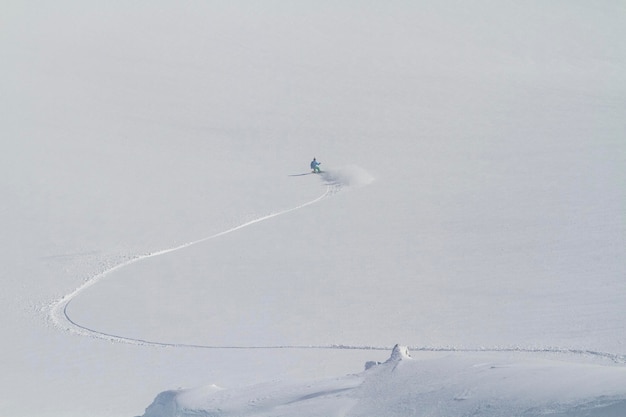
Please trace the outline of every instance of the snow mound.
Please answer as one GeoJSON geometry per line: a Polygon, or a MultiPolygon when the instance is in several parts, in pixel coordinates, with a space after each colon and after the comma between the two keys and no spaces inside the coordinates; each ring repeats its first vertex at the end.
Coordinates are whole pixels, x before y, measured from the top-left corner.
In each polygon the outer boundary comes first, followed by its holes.
{"type": "Polygon", "coordinates": [[[172,390],[159,393],[153,402],[146,410],[144,417],[161,416],[174,416],[178,413],[177,407],[177,403],[176,398],[180,391],[172,390]]]}
{"type": "Polygon", "coordinates": [[[449,353],[412,360],[405,346],[396,345],[387,361],[375,364],[370,370],[356,374],[298,383],[278,381],[235,389],[222,390],[213,385],[201,388],[167,391],[158,395],[143,417],[253,416],[257,417],[318,416],[335,416],[369,417],[374,416],[399,417],[428,415],[438,417],[479,415],[483,417],[501,417],[507,415],[530,417],[540,416],[563,417],[613,417],[626,415],[626,367],[552,361],[539,357],[507,353],[449,353]]]}
{"type": "MultiPolygon", "coordinates": [[[[403,346],[396,344],[393,349],[391,354],[388,360],[383,363],[386,364],[396,364],[404,360],[412,359],[409,353],[408,346],[403,346]]],[[[376,361],[369,361],[365,363],[365,371],[379,365],[384,364],[376,361]]]]}
{"type": "Polygon", "coordinates": [[[396,344],[393,349],[390,358],[385,362],[388,363],[393,362],[397,362],[408,359],[412,359],[409,353],[408,347],[407,346],[403,346],[396,344]]]}
{"type": "Polygon", "coordinates": [[[213,384],[193,389],[169,390],[158,394],[152,404],[147,408],[143,417],[157,417],[182,416],[186,415],[186,409],[198,409],[202,408],[203,400],[210,397],[223,389],[213,384]]]}
{"type": "Polygon", "coordinates": [[[368,185],[374,181],[374,177],[364,169],[355,165],[350,165],[342,168],[326,170],[321,173],[323,179],[329,184],[350,187],[360,187],[368,185]]]}

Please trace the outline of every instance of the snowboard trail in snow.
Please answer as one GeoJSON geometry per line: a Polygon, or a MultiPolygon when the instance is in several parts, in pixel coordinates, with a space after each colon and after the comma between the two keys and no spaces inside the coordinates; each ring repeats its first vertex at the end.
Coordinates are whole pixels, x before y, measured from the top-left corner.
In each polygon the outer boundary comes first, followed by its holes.
{"type": "Polygon", "coordinates": [[[178,251],[203,242],[223,236],[252,225],[272,218],[292,212],[316,203],[340,191],[343,186],[341,183],[326,181],[326,190],[321,196],[300,205],[265,215],[238,225],[229,229],[195,241],[189,242],[170,248],[138,256],[121,263],[94,276],[73,291],[53,303],[49,307],[49,320],[57,327],[72,333],[97,338],[105,339],[110,341],[146,345],[165,346],[179,346],[179,345],[145,341],[108,334],[82,326],[71,319],[67,311],[68,304],[82,292],[116,271],[135,263],[151,258],[178,251]]]}
{"type": "MultiPolygon", "coordinates": [[[[114,342],[145,346],[173,348],[212,349],[309,349],[332,350],[367,350],[386,351],[390,350],[391,346],[362,346],[340,344],[320,345],[268,345],[264,346],[234,345],[205,345],[178,343],[168,343],[127,337],[103,332],[81,325],[73,320],[69,315],[67,309],[72,300],[85,290],[116,271],[135,263],[151,258],[178,251],[203,242],[223,236],[252,225],[317,203],[340,192],[346,187],[358,188],[369,184],[375,179],[360,167],[352,166],[340,170],[332,171],[325,171],[319,174],[326,185],[326,191],[319,197],[298,206],[286,209],[262,216],[226,230],[207,237],[170,248],[135,257],[97,274],[70,293],[61,298],[49,306],[49,319],[56,327],[75,334],[114,342]]],[[[553,347],[545,348],[528,348],[517,346],[502,346],[475,348],[423,346],[409,346],[412,351],[437,352],[507,352],[569,354],[602,358],[618,363],[626,363],[626,356],[590,350],[573,349],[553,347]]]]}

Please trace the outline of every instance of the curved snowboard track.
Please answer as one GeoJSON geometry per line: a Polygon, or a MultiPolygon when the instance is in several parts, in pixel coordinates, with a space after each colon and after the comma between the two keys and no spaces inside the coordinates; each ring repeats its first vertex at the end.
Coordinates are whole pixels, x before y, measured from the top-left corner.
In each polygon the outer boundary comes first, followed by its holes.
{"type": "MultiPolygon", "coordinates": [[[[102,332],[79,324],[70,317],[67,309],[72,300],[78,296],[83,291],[118,270],[130,265],[144,260],[180,250],[213,239],[217,238],[263,221],[312,205],[341,191],[343,184],[339,181],[329,178],[325,178],[327,186],[325,193],[315,199],[295,207],[262,216],[229,229],[201,239],[170,248],[147,254],[138,256],[95,275],[73,291],[53,303],[49,307],[49,319],[56,327],[77,335],[106,340],[112,342],[154,347],[169,348],[213,349],[301,349],[340,350],[366,350],[387,351],[391,350],[393,346],[363,346],[332,344],[328,345],[269,345],[265,346],[205,345],[178,343],[167,343],[126,337],[102,332]]],[[[536,353],[570,354],[608,359],[616,363],[626,364],[626,355],[621,355],[610,353],[590,350],[559,348],[543,348],[505,347],[507,346],[471,348],[419,346],[408,346],[412,351],[437,352],[503,352],[536,353]]]]}
{"type": "Polygon", "coordinates": [[[170,248],[135,257],[106,270],[90,278],[72,292],[50,304],[48,318],[57,327],[72,333],[90,337],[104,339],[109,341],[142,345],[189,347],[205,347],[200,346],[159,343],[108,334],[80,325],[69,316],[67,309],[72,300],[85,290],[116,271],[135,263],[151,258],[178,251],[203,242],[220,237],[252,225],[308,206],[316,203],[335,194],[341,190],[342,183],[327,181],[326,191],[321,196],[298,206],[265,215],[213,235],[189,242],[170,248]]]}

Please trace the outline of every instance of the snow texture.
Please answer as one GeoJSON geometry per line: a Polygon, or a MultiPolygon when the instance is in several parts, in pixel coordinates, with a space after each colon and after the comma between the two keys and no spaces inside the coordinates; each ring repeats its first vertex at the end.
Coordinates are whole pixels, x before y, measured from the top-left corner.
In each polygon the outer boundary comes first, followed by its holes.
{"type": "Polygon", "coordinates": [[[85,417],[201,415],[280,416],[624,416],[626,353],[626,41],[626,7],[622,1],[533,0],[299,1],[37,1],[3,0],[0,21],[0,179],[1,281],[0,417],[85,417]],[[308,164],[314,156],[322,162],[323,173],[312,174],[308,164]]]}
{"type": "Polygon", "coordinates": [[[406,347],[395,346],[388,360],[358,374],[297,384],[284,385],[279,383],[262,384],[235,390],[217,390],[213,387],[162,392],[147,409],[143,417],[238,416],[350,416],[359,417],[382,415],[393,417],[416,415],[439,416],[483,416],[487,417],[514,416],[592,416],[599,417],[620,416],[626,414],[626,370],[622,367],[615,367],[569,364],[556,361],[532,359],[517,360],[496,354],[448,355],[425,360],[412,360],[406,347]]]}

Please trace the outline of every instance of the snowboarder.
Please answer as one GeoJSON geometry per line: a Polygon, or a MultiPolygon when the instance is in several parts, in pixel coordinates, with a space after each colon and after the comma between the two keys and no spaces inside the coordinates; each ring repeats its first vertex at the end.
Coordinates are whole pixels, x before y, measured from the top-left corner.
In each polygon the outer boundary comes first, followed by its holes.
{"type": "Polygon", "coordinates": [[[317,161],[315,157],[314,157],[310,164],[310,166],[313,171],[313,173],[320,173],[321,171],[319,167],[319,166],[321,163],[317,161]]]}

